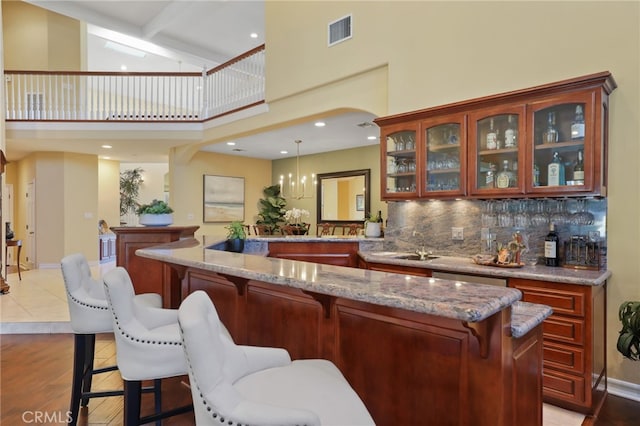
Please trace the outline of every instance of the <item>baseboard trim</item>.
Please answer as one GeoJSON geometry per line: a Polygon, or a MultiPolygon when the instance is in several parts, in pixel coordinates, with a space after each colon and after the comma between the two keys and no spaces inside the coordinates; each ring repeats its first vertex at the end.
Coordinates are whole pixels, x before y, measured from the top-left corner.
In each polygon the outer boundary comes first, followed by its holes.
{"type": "Polygon", "coordinates": [[[628,399],[640,402],[640,384],[637,384],[611,378],[607,378],[607,389],[608,393],[614,395],[628,399]]]}
{"type": "Polygon", "coordinates": [[[71,326],[69,321],[62,321],[58,322],[4,322],[0,323],[0,334],[64,334],[73,333],[71,326]]]}

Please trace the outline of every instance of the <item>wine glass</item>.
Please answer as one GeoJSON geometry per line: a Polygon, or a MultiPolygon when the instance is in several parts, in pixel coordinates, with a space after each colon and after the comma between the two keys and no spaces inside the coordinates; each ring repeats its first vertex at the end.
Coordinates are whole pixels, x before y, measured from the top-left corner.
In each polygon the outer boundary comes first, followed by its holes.
{"type": "Polygon", "coordinates": [[[577,199],[576,202],[577,211],[571,215],[570,219],[572,224],[577,225],[592,225],[594,221],[594,217],[592,213],[587,210],[587,199],[577,199]]]}

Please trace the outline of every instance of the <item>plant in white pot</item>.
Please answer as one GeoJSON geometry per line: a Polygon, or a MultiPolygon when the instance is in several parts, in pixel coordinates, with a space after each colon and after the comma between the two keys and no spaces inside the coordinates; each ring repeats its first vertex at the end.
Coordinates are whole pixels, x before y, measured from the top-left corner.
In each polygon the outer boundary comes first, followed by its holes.
{"type": "Polygon", "coordinates": [[[380,210],[376,216],[368,215],[365,218],[365,226],[364,233],[366,237],[372,237],[374,238],[382,236],[382,221],[383,223],[381,212],[380,210]]]}
{"type": "Polygon", "coordinates": [[[173,223],[173,210],[166,202],[155,199],[150,203],[140,205],[135,212],[139,215],[139,224],[147,226],[166,226],[173,223]]]}

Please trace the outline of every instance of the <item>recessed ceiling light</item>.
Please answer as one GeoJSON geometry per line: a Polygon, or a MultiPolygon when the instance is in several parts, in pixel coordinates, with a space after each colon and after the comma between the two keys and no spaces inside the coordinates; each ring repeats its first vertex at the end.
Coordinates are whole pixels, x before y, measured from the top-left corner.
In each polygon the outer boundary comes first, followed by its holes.
{"type": "Polygon", "coordinates": [[[108,156],[103,156],[99,158],[103,159],[108,160],[112,158],[108,156]]]}
{"type": "Polygon", "coordinates": [[[280,151],[280,154],[288,154],[288,151],[284,150],[280,151]]]}
{"type": "Polygon", "coordinates": [[[367,139],[370,140],[376,140],[377,138],[377,136],[368,136],[367,139]]]}
{"type": "Polygon", "coordinates": [[[316,122],[315,125],[317,127],[323,127],[327,124],[325,122],[319,121],[320,122],[316,122]]]}
{"type": "Polygon", "coordinates": [[[127,66],[123,64],[123,65],[120,66],[121,71],[125,71],[127,70],[127,66]]]}
{"type": "Polygon", "coordinates": [[[107,144],[100,146],[105,149],[110,149],[113,147],[110,145],[107,144]]]}
{"type": "Polygon", "coordinates": [[[233,141],[230,141],[226,143],[228,146],[234,146],[237,144],[233,141]]]}
{"type": "Polygon", "coordinates": [[[256,39],[254,38],[258,38],[258,34],[256,33],[252,33],[251,32],[250,37],[256,39]]]}

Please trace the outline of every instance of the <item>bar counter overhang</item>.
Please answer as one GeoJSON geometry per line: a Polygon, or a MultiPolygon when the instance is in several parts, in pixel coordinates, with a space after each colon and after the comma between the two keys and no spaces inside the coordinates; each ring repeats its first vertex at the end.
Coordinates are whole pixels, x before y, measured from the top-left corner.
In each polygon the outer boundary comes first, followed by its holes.
{"type": "Polygon", "coordinates": [[[325,358],[335,362],[366,404],[377,424],[542,425],[542,321],[551,314],[551,308],[520,302],[521,293],[516,289],[429,278],[425,278],[267,257],[263,255],[233,253],[210,249],[216,241],[204,245],[192,237],[174,242],[136,251],[136,255],[164,263],[179,273],[182,299],[195,290],[204,290],[214,302],[222,320],[238,344],[285,347],[294,359],[309,358],[325,358]]]}

